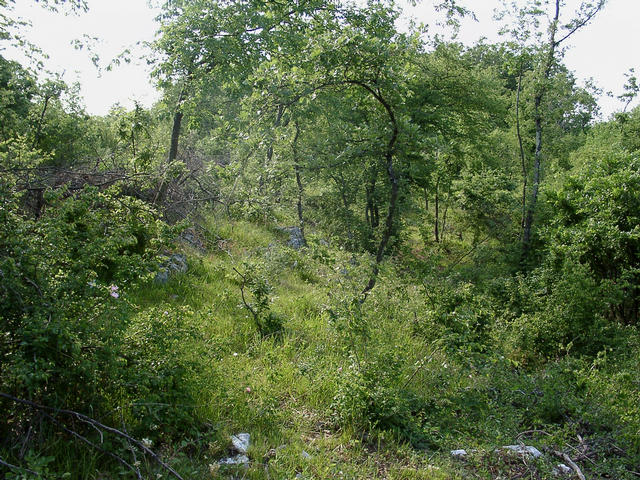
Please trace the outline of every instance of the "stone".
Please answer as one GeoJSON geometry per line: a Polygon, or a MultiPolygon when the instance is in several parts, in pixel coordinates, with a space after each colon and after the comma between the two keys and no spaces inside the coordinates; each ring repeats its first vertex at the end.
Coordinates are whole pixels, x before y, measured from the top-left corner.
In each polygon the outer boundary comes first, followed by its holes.
{"type": "Polygon", "coordinates": [[[557,465],[557,466],[553,468],[553,474],[556,476],[563,476],[572,475],[573,471],[571,468],[566,465],[562,463],[557,465]]]}
{"type": "Polygon", "coordinates": [[[281,231],[289,234],[289,240],[287,244],[290,247],[297,250],[301,248],[306,245],[301,229],[298,227],[295,226],[291,227],[282,227],[278,229],[281,231]]]}
{"type": "Polygon", "coordinates": [[[241,454],[246,454],[248,450],[250,443],[250,433],[238,433],[240,434],[230,436],[233,445],[236,450],[241,454]]]}
{"type": "Polygon", "coordinates": [[[542,456],[542,454],[539,450],[532,446],[514,445],[502,446],[503,449],[512,451],[518,454],[528,455],[534,458],[538,458],[542,456]]]}
{"type": "Polygon", "coordinates": [[[198,233],[195,228],[191,227],[184,230],[180,235],[179,240],[204,253],[206,250],[205,244],[202,238],[198,233]]]}
{"type": "Polygon", "coordinates": [[[182,254],[171,254],[167,260],[160,269],[155,278],[155,282],[161,284],[165,284],[174,273],[185,273],[188,271],[188,267],[186,255],[182,254]]]}
{"type": "Polygon", "coordinates": [[[467,451],[463,449],[456,449],[458,450],[453,450],[450,452],[451,456],[458,459],[462,459],[466,458],[467,454],[467,451]]]}
{"type": "Polygon", "coordinates": [[[219,461],[220,466],[221,465],[248,465],[249,461],[249,459],[246,455],[242,454],[240,454],[235,456],[226,458],[219,461]]]}

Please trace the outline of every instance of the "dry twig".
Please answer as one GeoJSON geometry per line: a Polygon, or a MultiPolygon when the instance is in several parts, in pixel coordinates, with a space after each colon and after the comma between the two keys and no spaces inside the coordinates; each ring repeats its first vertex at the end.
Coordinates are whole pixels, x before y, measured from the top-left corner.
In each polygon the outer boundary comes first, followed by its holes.
{"type": "MultiPolygon", "coordinates": [[[[28,400],[18,398],[0,391],[0,396],[13,402],[33,408],[41,411],[69,415],[80,421],[90,424],[94,428],[111,433],[125,439],[135,445],[155,460],[159,465],[170,473],[179,480],[184,480],[172,467],[167,464],[154,452],[141,442],[127,434],[115,428],[107,426],[96,420],[78,412],[72,410],[62,409],[58,409],[39,404],[28,400]]],[[[51,416],[46,415],[66,431],[75,436],[80,437],[77,432],[69,431],[51,416]]],[[[88,443],[96,448],[100,448],[90,442],[88,443]]],[[[82,437],[82,441],[88,440],[82,437]]]]}
{"type": "Polygon", "coordinates": [[[553,453],[560,458],[561,458],[573,469],[580,480],[586,480],[586,478],[582,472],[580,468],[569,456],[569,455],[563,452],[555,451],[554,449],[553,453]]]}

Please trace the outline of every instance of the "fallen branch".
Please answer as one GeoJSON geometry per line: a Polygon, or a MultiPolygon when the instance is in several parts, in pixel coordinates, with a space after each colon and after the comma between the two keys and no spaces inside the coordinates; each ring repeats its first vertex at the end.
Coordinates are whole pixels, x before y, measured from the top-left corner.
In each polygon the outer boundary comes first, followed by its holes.
{"type": "Polygon", "coordinates": [[[25,471],[33,475],[37,476],[41,476],[39,473],[29,469],[23,467],[19,467],[8,463],[6,462],[1,458],[0,459],[0,465],[8,468],[12,470],[23,471],[25,471]]]}
{"type": "Polygon", "coordinates": [[[563,452],[555,451],[554,449],[553,453],[560,458],[561,458],[573,469],[580,480],[586,480],[586,478],[582,472],[580,468],[569,456],[569,455],[563,452]]]}
{"type": "Polygon", "coordinates": [[[151,457],[161,466],[179,480],[184,480],[175,470],[163,461],[160,457],[141,442],[125,433],[115,428],[107,426],[96,420],[78,412],[72,410],[62,409],[58,409],[46,406],[27,400],[18,398],[0,391],[0,396],[11,401],[42,411],[69,415],[79,420],[87,423],[94,427],[111,433],[125,439],[134,444],[151,457]]]}
{"type": "Polygon", "coordinates": [[[550,434],[545,431],[536,429],[531,429],[533,430],[527,430],[519,433],[516,437],[519,440],[522,436],[534,434],[541,434],[549,436],[551,436],[551,434],[550,434]]]}
{"type": "Polygon", "coordinates": [[[45,413],[44,416],[64,431],[77,439],[102,453],[107,455],[113,458],[127,468],[133,472],[136,473],[139,480],[142,480],[142,478],[136,468],[135,468],[123,459],[117,455],[104,449],[101,447],[75,431],[66,427],[53,417],[50,415],[45,413]]]}

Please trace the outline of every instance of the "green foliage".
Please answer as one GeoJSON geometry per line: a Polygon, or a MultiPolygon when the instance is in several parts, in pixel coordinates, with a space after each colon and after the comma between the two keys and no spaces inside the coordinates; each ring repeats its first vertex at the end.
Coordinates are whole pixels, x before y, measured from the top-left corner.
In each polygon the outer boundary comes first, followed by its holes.
{"type": "Polygon", "coordinates": [[[283,328],[283,319],[277,314],[271,310],[273,288],[269,280],[264,271],[265,265],[260,263],[244,264],[244,273],[236,272],[241,278],[241,282],[240,286],[242,299],[244,306],[251,315],[255,326],[262,337],[269,336],[280,333],[283,328]],[[245,295],[245,286],[253,298],[252,303],[245,295]]]}
{"type": "Polygon", "coordinates": [[[590,143],[578,153],[577,157],[583,166],[580,171],[568,178],[559,190],[551,194],[550,198],[556,214],[549,230],[548,241],[552,259],[574,258],[590,270],[590,274],[602,294],[598,296],[609,305],[611,317],[625,323],[637,323],[639,294],[638,287],[639,261],[637,253],[640,246],[640,203],[635,193],[640,186],[639,162],[637,157],[612,147],[601,146],[590,143]]]}
{"type": "Polygon", "coordinates": [[[483,351],[487,346],[487,330],[493,324],[494,314],[492,306],[472,284],[460,281],[453,278],[440,280],[433,278],[423,281],[423,290],[426,307],[424,312],[412,322],[413,332],[428,341],[441,343],[452,354],[470,354],[483,351]]]}
{"type": "MultiPolygon", "coordinates": [[[[141,436],[152,439],[156,443],[184,438],[186,432],[190,432],[194,423],[194,415],[198,407],[192,403],[197,396],[194,381],[198,376],[198,368],[202,366],[198,357],[205,352],[192,349],[200,332],[194,323],[190,322],[195,313],[186,307],[178,308],[168,305],[160,305],[141,312],[131,319],[124,336],[120,350],[122,365],[119,382],[121,390],[118,394],[122,399],[135,399],[134,403],[125,407],[131,420],[130,427],[141,436]]],[[[209,378],[210,385],[216,382],[214,378],[209,378]]]]}
{"type": "Polygon", "coordinates": [[[495,324],[495,330],[510,356],[518,362],[526,362],[538,359],[550,359],[572,352],[594,355],[606,344],[609,336],[605,319],[607,290],[600,287],[593,278],[589,269],[572,258],[567,258],[554,267],[542,267],[524,276],[516,277],[512,284],[511,300],[501,322],[495,324]]]}
{"type": "MultiPolygon", "coordinates": [[[[115,107],[107,117],[89,118],[80,105],[77,88],[58,80],[42,82],[16,64],[0,59],[0,390],[53,407],[81,410],[152,445],[188,479],[236,473],[217,463],[229,453],[229,435],[247,430],[252,436],[246,478],[456,478],[525,475],[547,478],[552,467],[549,459],[523,465],[494,452],[495,446],[525,441],[555,450],[581,442],[573,451],[594,452],[597,464],[580,463],[587,474],[625,478],[637,471],[639,414],[637,329],[639,290],[638,109],[622,113],[606,124],[591,125],[597,109],[591,87],[581,88],[563,65],[553,36],[582,25],[604,2],[584,2],[574,21],[551,23],[549,32],[539,28],[545,2],[526,2],[516,15],[511,43],[470,48],[396,28],[400,13],[395,2],[162,1],[154,74],[165,96],[153,109],[115,107]],[[192,219],[202,224],[207,251],[187,248],[190,270],[161,285],[150,282],[180,230],[157,219],[192,219]],[[534,178],[543,187],[534,213],[536,225],[526,258],[515,258],[521,247],[518,235],[534,178]],[[299,250],[287,248],[283,225],[304,225],[307,245],[299,250]],[[168,139],[182,114],[180,149],[167,160],[168,139]],[[451,462],[449,450],[478,448],[468,462],[451,462]],[[544,136],[543,151],[536,151],[536,138],[544,136]],[[194,205],[223,206],[210,212],[194,205]]],[[[76,459],[60,424],[43,422],[30,409],[2,400],[7,413],[0,425],[0,457],[50,478],[128,475],[126,471],[88,448],[76,459]]],[[[68,425],[109,451],[129,460],[134,454],[127,442],[100,435],[72,417],[68,425]]],[[[438,5],[450,20],[467,12],[449,0],[438,5]]],[[[45,5],[84,8],[83,0],[49,0],[45,5]]],[[[162,475],[138,455],[143,475],[162,475]]],[[[638,90],[631,76],[623,100],[632,100],[638,90]]],[[[28,475],[13,468],[15,479],[28,475]]],[[[0,12],[0,29],[8,17],[0,12]]]]}
{"type": "Polygon", "coordinates": [[[410,402],[398,381],[402,378],[403,366],[402,359],[392,352],[386,352],[378,357],[358,359],[355,354],[349,357],[348,365],[340,369],[337,385],[337,390],[331,405],[338,426],[353,429],[357,432],[375,429],[393,431],[402,435],[407,436],[412,425],[410,402]]]}
{"type": "Polygon", "coordinates": [[[470,230],[474,232],[474,239],[479,240],[482,233],[494,237],[509,238],[504,235],[513,229],[513,220],[514,214],[518,209],[513,195],[514,185],[507,175],[498,171],[489,170],[476,173],[464,175],[459,182],[457,190],[458,203],[462,213],[462,219],[470,230]]]}
{"type": "MultiPolygon", "coordinates": [[[[0,390],[50,406],[84,410],[90,407],[100,412],[119,390],[131,371],[122,362],[123,349],[122,341],[131,307],[127,299],[129,292],[153,276],[172,230],[158,220],[156,212],[141,201],[122,195],[116,186],[102,191],[89,186],[74,193],[65,188],[44,192],[45,209],[37,220],[20,208],[25,196],[10,174],[0,185],[0,215],[3,225],[0,235],[0,300],[1,355],[3,359],[0,390]]],[[[18,163],[29,166],[40,160],[38,153],[26,150],[24,145],[12,144],[1,158],[3,167],[13,167],[18,163]]],[[[11,407],[0,427],[5,438],[11,438],[20,433],[12,425],[29,428],[30,419],[11,407]]]]}
{"type": "Polygon", "coordinates": [[[9,61],[0,56],[0,141],[5,141],[17,134],[26,134],[26,122],[31,105],[31,101],[36,90],[36,83],[32,76],[16,62],[9,61]]]}

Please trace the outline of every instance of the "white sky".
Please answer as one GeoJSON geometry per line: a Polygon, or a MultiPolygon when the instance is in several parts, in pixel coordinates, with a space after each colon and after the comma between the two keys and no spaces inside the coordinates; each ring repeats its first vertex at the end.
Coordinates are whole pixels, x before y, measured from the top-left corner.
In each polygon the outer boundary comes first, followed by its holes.
{"type": "MultiPolygon", "coordinates": [[[[118,67],[99,76],[86,50],[77,51],[71,45],[72,40],[81,38],[84,34],[102,39],[96,49],[104,63],[137,42],[153,40],[156,27],[154,20],[156,12],[149,7],[146,0],[89,0],[90,12],[76,16],[51,13],[36,5],[33,0],[17,0],[14,14],[32,21],[32,27],[25,36],[51,56],[46,63],[47,69],[62,73],[67,82],[80,81],[88,113],[105,115],[115,102],[130,107],[135,99],[148,106],[160,97],[149,81],[148,68],[144,61],[118,67]]],[[[640,71],[640,56],[636,47],[640,44],[640,0],[609,0],[607,5],[591,24],[575,34],[570,41],[571,48],[565,58],[565,63],[582,80],[593,77],[598,86],[617,95],[621,93],[625,80],[624,73],[633,66],[640,71]]],[[[492,18],[494,8],[500,4],[499,0],[459,0],[462,4],[475,11],[479,22],[467,21],[463,23],[459,39],[469,45],[484,35],[490,41],[498,41],[498,25],[492,18]]],[[[433,20],[430,0],[423,0],[422,5],[407,9],[407,15],[429,24],[433,20]]],[[[600,103],[605,117],[615,110],[620,109],[621,104],[617,99],[603,98],[600,103]]],[[[0,53],[6,57],[23,60],[21,52],[7,50],[0,53]]],[[[144,56],[140,47],[133,50],[144,56]]]]}

